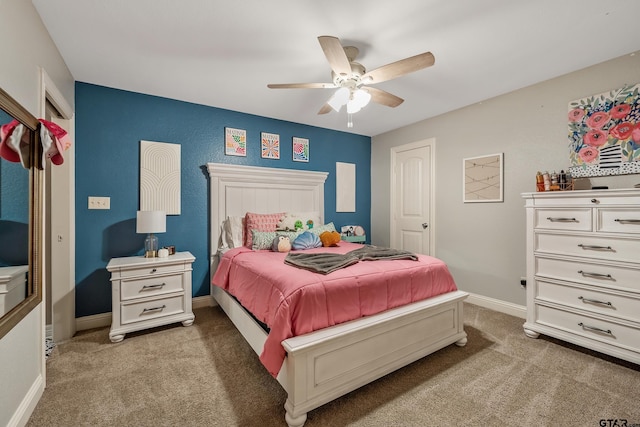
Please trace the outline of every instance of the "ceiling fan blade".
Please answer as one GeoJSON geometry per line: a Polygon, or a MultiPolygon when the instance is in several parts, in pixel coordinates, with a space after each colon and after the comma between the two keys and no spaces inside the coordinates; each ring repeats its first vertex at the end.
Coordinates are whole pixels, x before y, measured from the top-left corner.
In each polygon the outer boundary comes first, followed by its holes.
{"type": "Polygon", "coordinates": [[[332,36],[319,36],[318,39],[326,57],[332,70],[338,75],[346,76],[352,73],[351,66],[343,47],[339,39],[332,36]]]}
{"type": "Polygon", "coordinates": [[[331,106],[330,105],[325,103],[318,112],[319,115],[324,114],[326,114],[332,111],[333,110],[331,106]]]}
{"type": "Polygon", "coordinates": [[[267,87],[274,89],[297,88],[309,89],[318,88],[335,88],[336,86],[332,83],[292,83],[290,84],[268,84],[267,87]]]}
{"type": "Polygon", "coordinates": [[[396,107],[405,101],[402,98],[380,89],[371,87],[366,87],[365,91],[368,91],[371,95],[371,100],[376,103],[390,107],[396,107]]]}
{"type": "Polygon", "coordinates": [[[367,84],[373,84],[383,82],[398,77],[432,66],[435,62],[435,58],[431,52],[427,52],[417,55],[385,65],[375,69],[363,75],[362,80],[367,84]]]}

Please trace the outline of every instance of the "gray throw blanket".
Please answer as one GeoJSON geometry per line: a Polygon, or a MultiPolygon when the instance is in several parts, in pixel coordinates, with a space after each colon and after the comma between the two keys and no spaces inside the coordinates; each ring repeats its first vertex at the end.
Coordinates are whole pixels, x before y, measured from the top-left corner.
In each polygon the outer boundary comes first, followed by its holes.
{"type": "Polygon", "coordinates": [[[389,248],[370,245],[363,245],[363,247],[349,252],[345,254],[323,253],[288,253],[285,258],[284,262],[289,265],[322,274],[327,274],[339,269],[343,268],[361,261],[367,261],[387,259],[405,259],[418,260],[417,256],[411,252],[389,248]]]}

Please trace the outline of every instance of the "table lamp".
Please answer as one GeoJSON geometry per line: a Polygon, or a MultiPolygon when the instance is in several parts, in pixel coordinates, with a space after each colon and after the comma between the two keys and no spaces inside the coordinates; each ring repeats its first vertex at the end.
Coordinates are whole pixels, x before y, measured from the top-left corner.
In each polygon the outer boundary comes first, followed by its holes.
{"type": "Polygon", "coordinates": [[[159,247],[158,244],[158,239],[153,233],[161,233],[166,231],[166,215],[164,211],[137,211],[136,232],[141,234],[144,233],[148,234],[145,240],[145,248],[144,257],[157,257],[159,247]]]}

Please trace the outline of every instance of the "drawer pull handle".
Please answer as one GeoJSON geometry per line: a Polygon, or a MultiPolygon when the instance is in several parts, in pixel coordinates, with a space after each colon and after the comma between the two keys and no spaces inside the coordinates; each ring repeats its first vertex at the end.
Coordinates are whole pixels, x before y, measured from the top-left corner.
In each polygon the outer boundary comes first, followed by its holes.
{"type": "Polygon", "coordinates": [[[613,279],[611,275],[609,274],[603,274],[599,273],[587,272],[581,270],[577,272],[585,277],[604,278],[609,279],[613,279]]]}
{"type": "Polygon", "coordinates": [[[582,249],[597,250],[602,250],[613,251],[612,247],[611,246],[607,246],[591,245],[578,244],[578,247],[581,247],[582,249]]]}
{"type": "Polygon", "coordinates": [[[581,297],[583,296],[579,296],[578,299],[579,299],[586,303],[600,304],[603,305],[612,306],[612,303],[610,302],[606,302],[592,299],[581,297]]]}
{"type": "Polygon", "coordinates": [[[598,199],[594,199],[596,198],[590,200],[592,201],[590,202],[594,203],[598,203],[598,199]]]}
{"type": "Polygon", "coordinates": [[[142,314],[146,314],[152,312],[162,311],[165,307],[166,309],[166,305],[162,305],[162,306],[150,308],[144,308],[142,314]]]}
{"type": "Polygon", "coordinates": [[[157,271],[157,269],[155,268],[153,268],[150,273],[156,273],[157,271]]]}
{"type": "Polygon", "coordinates": [[[547,217],[547,221],[548,220],[552,222],[578,222],[576,218],[555,217],[554,217],[547,217]]]}
{"type": "Polygon", "coordinates": [[[640,219],[615,219],[614,221],[621,223],[639,224],[640,224],[640,219]]]}
{"type": "Polygon", "coordinates": [[[160,284],[148,285],[144,285],[142,288],[143,292],[145,290],[151,290],[161,288],[165,286],[166,284],[167,283],[162,283],[160,284]]]}
{"type": "Polygon", "coordinates": [[[612,336],[613,336],[613,334],[611,330],[605,330],[600,328],[587,325],[586,325],[581,322],[578,325],[582,327],[583,329],[595,332],[606,334],[612,336]]]}

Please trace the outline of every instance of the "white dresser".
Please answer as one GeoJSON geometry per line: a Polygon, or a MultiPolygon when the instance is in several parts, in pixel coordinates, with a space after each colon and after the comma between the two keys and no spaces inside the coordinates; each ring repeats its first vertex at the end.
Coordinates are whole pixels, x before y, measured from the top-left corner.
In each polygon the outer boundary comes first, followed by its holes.
{"type": "Polygon", "coordinates": [[[640,364],[640,189],[525,193],[527,228],[526,237],[527,259],[527,317],[524,329],[527,336],[534,338],[544,334],[623,359],[640,364]]]}
{"type": "Polygon", "coordinates": [[[106,268],[111,273],[112,291],[112,324],[109,335],[112,342],[122,341],[126,333],[181,321],[185,327],[193,324],[195,317],[192,310],[192,264],[195,259],[190,252],[178,252],[165,258],[125,257],[111,259],[106,268]]]}

